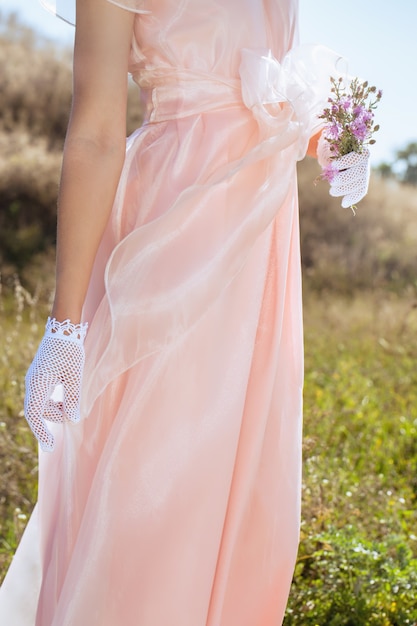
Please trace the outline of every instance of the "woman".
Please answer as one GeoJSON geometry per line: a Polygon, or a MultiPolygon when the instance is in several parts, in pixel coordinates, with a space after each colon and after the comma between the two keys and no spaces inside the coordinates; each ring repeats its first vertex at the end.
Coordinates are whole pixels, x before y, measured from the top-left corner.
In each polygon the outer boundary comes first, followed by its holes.
{"type": "Polygon", "coordinates": [[[38,519],[41,575],[19,623],[36,626],[238,626],[274,626],[282,623],[297,551],[300,512],[301,418],[303,364],[300,260],[295,167],[318,128],[316,116],[323,104],[336,57],[322,49],[296,49],[298,0],[105,0],[78,0],[74,61],[74,99],[66,141],[59,198],[56,295],[47,331],[27,376],[26,418],[41,444],[39,502],[2,592],[11,599],[19,563],[26,563],[38,519]],[[129,139],[125,153],[125,118],[128,70],[141,88],[147,114],[144,126],[129,139]],[[63,386],[64,401],[48,399],[58,382],[63,386]]]}

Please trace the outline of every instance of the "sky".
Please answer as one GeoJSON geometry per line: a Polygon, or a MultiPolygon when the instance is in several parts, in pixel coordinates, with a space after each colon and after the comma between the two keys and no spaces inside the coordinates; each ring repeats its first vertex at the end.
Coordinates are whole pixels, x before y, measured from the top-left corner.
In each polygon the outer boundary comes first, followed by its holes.
{"type": "MultiPolygon", "coordinates": [[[[335,50],[348,60],[349,73],[367,80],[383,91],[383,97],[376,112],[376,117],[381,129],[375,137],[377,142],[372,149],[372,161],[374,165],[384,161],[392,162],[398,149],[405,147],[411,141],[417,141],[417,124],[415,112],[417,99],[417,83],[414,79],[412,63],[417,57],[417,39],[415,32],[417,21],[417,0],[397,0],[393,3],[380,0],[347,0],[343,2],[332,0],[299,0],[300,8],[300,43],[321,43],[335,50]]],[[[74,28],[47,13],[37,0],[0,0],[1,13],[16,12],[22,20],[40,33],[67,45],[72,45],[74,28]]]]}

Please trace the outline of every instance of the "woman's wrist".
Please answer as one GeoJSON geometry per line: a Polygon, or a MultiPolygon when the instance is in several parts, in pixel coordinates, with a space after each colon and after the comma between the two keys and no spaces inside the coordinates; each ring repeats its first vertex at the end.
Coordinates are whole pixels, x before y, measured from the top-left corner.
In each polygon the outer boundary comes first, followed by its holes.
{"type": "Polygon", "coordinates": [[[81,322],[83,308],[87,287],[87,282],[84,276],[79,277],[72,272],[68,271],[65,274],[61,271],[57,273],[56,289],[50,316],[61,322],[68,319],[75,325],[81,322]]]}
{"type": "Polygon", "coordinates": [[[314,158],[317,158],[317,148],[318,144],[321,134],[321,130],[318,132],[310,138],[309,143],[307,150],[307,155],[314,158]]]}
{"type": "Polygon", "coordinates": [[[54,318],[58,321],[62,322],[68,319],[74,324],[78,324],[81,322],[82,310],[82,306],[74,304],[74,302],[70,302],[60,301],[55,300],[52,307],[50,317],[54,318]]]}

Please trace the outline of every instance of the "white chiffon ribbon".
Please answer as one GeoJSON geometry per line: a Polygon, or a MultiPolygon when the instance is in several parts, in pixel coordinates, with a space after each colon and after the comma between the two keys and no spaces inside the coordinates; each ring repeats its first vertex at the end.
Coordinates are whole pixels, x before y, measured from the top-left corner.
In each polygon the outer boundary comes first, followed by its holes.
{"type": "Polygon", "coordinates": [[[322,127],[318,116],[325,106],[330,93],[330,76],[336,77],[345,75],[341,56],[329,48],[319,45],[304,45],[293,48],[286,54],[281,62],[274,58],[270,50],[243,49],[240,70],[242,86],[242,97],[245,104],[253,113],[263,133],[269,136],[281,130],[283,123],[298,125],[299,143],[298,158],[303,158],[310,137],[322,127]]]}

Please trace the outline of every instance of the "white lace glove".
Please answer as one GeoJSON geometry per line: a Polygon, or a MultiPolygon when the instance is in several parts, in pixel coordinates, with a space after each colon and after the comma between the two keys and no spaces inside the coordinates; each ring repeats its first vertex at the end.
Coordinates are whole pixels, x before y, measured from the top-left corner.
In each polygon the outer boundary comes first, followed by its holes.
{"type": "Polygon", "coordinates": [[[54,447],[54,437],[47,428],[45,420],[62,423],[66,419],[76,423],[80,418],[80,411],[79,407],[82,376],[85,358],[84,341],[88,326],[87,324],[73,324],[68,320],[59,323],[55,318],[48,318],[45,333],[34,359],[26,375],[26,392],[24,406],[25,417],[41,448],[46,451],[52,451],[54,447]],[[63,390],[63,398],[58,400],[51,397],[53,393],[60,385],[63,390]]]}
{"type": "Polygon", "coordinates": [[[330,195],[334,197],[343,197],[341,204],[343,208],[352,207],[366,195],[368,190],[370,174],[370,154],[368,149],[364,149],[362,153],[351,152],[339,158],[335,159],[330,158],[331,154],[328,142],[321,136],[318,143],[317,154],[319,163],[323,170],[330,166],[333,173],[330,182],[330,195]]]}

